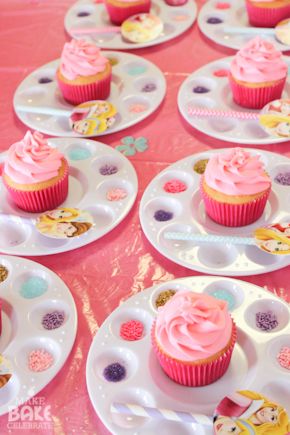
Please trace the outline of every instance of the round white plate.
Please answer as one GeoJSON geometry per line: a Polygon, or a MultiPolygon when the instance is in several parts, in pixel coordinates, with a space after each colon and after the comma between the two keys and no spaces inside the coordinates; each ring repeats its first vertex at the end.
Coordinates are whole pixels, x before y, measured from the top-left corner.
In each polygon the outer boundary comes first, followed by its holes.
{"type": "MultiPolygon", "coordinates": [[[[226,26],[235,27],[251,27],[248,20],[248,17],[245,5],[245,0],[227,0],[224,2],[220,2],[216,0],[208,0],[201,9],[198,16],[198,26],[204,35],[214,42],[223,46],[239,50],[251,39],[258,35],[256,34],[251,35],[241,34],[236,35],[224,32],[223,28],[226,26]],[[215,6],[220,3],[226,3],[230,5],[230,7],[226,9],[220,9],[215,6]],[[223,21],[217,24],[211,24],[207,22],[211,18],[217,18],[223,21]]],[[[259,36],[269,41],[280,51],[288,51],[290,47],[289,45],[285,45],[276,40],[275,35],[267,35],[260,31],[259,36]]]]}
{"type": "MultiPolygon", "coordinates": [[[[223,77],[214,76],[216,71],[228,71],[233,57],[227,57],[212,62],[193,72],[182,84],[178,93],[178,106],[181,113],[185,120],[192,126],[198,130],[208,135],[221,140],[244,144],[265,145],[289,141],[289,138],[280,138],[269,135],[259,124],[258,121],[251,120],[247,120],[203,118],[193,117],[188,114],[188,107],[195,107],[228,111],[259,112],[243,108],[234,103],[227,76],[223,77]],[[206,87],[209,91],[205,93],[197,93],[193,90],[199,86],[206,87]]],[[[282,98],[288,98],[290,94],[290,80],[288,75],[282,98]]],[[[288,58],[284,57],[285,61],[290,64],[288,58]]]]}
{"type": "Polygon", "coordinates": [[[143,291],[130,298],[115,310],[106,320],[98,331],[92,343],[88,356],[86,370],[87,385],[90,398],[96,412],[108,429],[115,435],[146,435],[160,433],[170,435],[212,435],[212,427],[206,430],[198,426],[163,420],[152,420],[140,417],[128,417],[110,414],[110,404],[115,401],[205,414],[211,416],[217,404],[226,394],[239,389],[248,389],[263,393],[284,406],[290,411],[289,404],[285,398],[290,386],[288,369],[281,368],[275,358],[281,347],[289,345],[290,333],[290,308],[286,303],[260,287],[234,279],[202,276],[179,279],[158,285],[143,291]],[[211,294],[222,289],[232,296],[235,304],[232,314],[238,328],[238,337],[229,368],[223,377],[211,385],[193,388],[181,386],[170,380],[163,372],[152,349],[150,338],[150,329],[156,314],[155,301],[159,293],[170,289],[203,292],[211,294]],[[132,319],[140,320],[145,326],[145,336],[140,340],[131,342],[123,340],[118,334],[121,323],[132,319]],[[255,314],[260,311],[264,312],[269,310],[276,314],[279,325],[273,330],[265,333],[255,326],[255,314]],[[116,383],[106,381],[103,376],[105,366],[118,361],[126,367],[127,375],[124,380],[116,383]],[[271,373],[270,377],[265,374],[271,373]]]}
{"type": "Polygon", "coordinates": [[[153,0],[150,12],[160,17],[164,24],[164,29],[161,35],[154,40],[148,42],[136,44],[124,41],[120,33],[101,33],[90,36],[88,35],[75,35],[69,30],[72,28],[84,28],[112,26],[104,4],[102,3],[95,3],[94,0],[80,0],[73,5],[68,11],[65,17],[65,29],[72,37],[86,39],[96,42],[99,47],[110,49],[120,49],[129,50],[152,46],[168,41],[180,35],[192,26],[196,18],[197,12],[196,4],[194,0],[189,0],[186,4],[179,7],[167,5],[164,0],[153,0]],[[88,14],[84,16],[80,16],[80,14],[88,14]]]}
{"type": "Polygon", "coordinates": [[[251,237],[253,230],[266,224],[285,221],[290,221],[290,216],[288,204],[290,197],[290,187],[277,184],[273,179],[282,169],[290,172],[290,159],[274,153],[252,149],[253,152],[261,155],[267,171],[272,179],[272,189],[262,217],[254,223],[245,227],[231,228],[220,225],[211,220],[206,214],[199,190],[200,176],[193,169],[195,163],[202,159],[207,159],[213,154],[223,150],[207,151],[189,156],[171,165],[156,176],[147,187],[141,200],[139,211],[142,228],[147,238],[160,253],[174,262],[190,269],[210,274],[237,276],[259,274],[279,269],[290,264],[290,256],[281,256],[268,254],[257,247],[243,245],[237,246],[219,243],[201,243],[189,241],[166,240],[162,234],[166,231],[251,237]],[[164,184],[173,179],[179,179],[187,185],[187,191],[173,194],[165,192],[163,188],[164,184]],[[157,210],[164,210],[173,214],[172,219],[164,222],[155,221],[154,215],[157,210]]]}
{"type": "Polygon", "coordinates": [[[58,276],[47,268],[35,262],[21,258],[1,255],[0,264],[7,268],[9,272],[6,280],[0,283],[0,296],[2,300],[2,333],[0,339],[0,352],[10,361],[12,376],[8,383],[0,390],[0,415],[7,413],[12,407],[16,407],[32,397],[45,387],[56,375],[64,364],[72,348],[75,339],[77,327],[77,312],[73,298],[68,288],[58,276]],[[40,372],[31,371],[28,366],[27,359],[30,352],[39,348],[44,349],[54,356],[54,364],[47,370],[40,372]],[[40,296],[28,299],[24,298],[20,292],[23,284],[32,278],[42,279],[47,285],[46,291],[40,296]],[[42,326],[42,317],[47,313],[56,310],[63,311],[65,315],[65,321],[58,329],[48,330],[42,326]]]}
{"type": "MultiPolygon", "coordinates": [[[[48,139],[48,143],[53,146],[57,146],[67,159],[70,167],[69,178],[69,194],[62,206],[73,207],[88,211],[93,217],[95,226],[83,235],[70,239],[55,239],[47,237],[38,232],[35,227],[35,221],[39,214],[25,213],[15,206],[9,198],[5,188],[0,177],[0,227],[6,230],[0,232],[0,251],[9,254],[31,256],[46,255],[69,251],[88,244],[102,237],[118,225],[127,215],[134,203],[138,189],[138,182],[135,170],[129,160],[116,150],[99,142],[82,139],[48,139]],[[109,201],[106,196],[107,192],[113,188],[123,188],[127,193],[127,197],[119,201],[109,201]],[[111,175],[101,175],[100,168],[105,165],[115,165],[118,171],[111,175]]],[[[6,153],[1,153],[0,158],[0,164],[5,161],[6,153]]]]}
{"type": "MultiPolygon", "coordinates": [[[[118,111],[117,119],[113,127],[105,131],[102,135],[110,134],[124,129],[136,124],[146,118],[158,108],[166,94],[166,81],[160,69],[146,59],[133,54],[109,51],[103,54],[116,62],[112,69],[111,91],[108,101],[115,105],[118,111]],[[152,85],[153,90],[149,92],[144,91],[144,87],[148,84],[152,85]]],[[[55,116],[26,113],[17,109],[17,105],[42,106],[70,110],[73,106],[65,102],[58,88],[55,76],[59,63],[59,59],[42,66],[26,77],[16,90],[13,102],[15,112],[21,121],[29,127],[50,135],[70,137],[81,137],[81,135],[71,130],[68,117],[55,116]],[[40,83],[42,79],[50,79],[50,83],[40,83]]]]}

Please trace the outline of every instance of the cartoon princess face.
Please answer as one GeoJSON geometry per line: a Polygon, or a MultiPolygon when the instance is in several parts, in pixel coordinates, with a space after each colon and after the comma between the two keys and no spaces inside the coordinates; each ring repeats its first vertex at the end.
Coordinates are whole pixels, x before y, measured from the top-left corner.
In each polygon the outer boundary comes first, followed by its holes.
{"type": "Polygon", "coordinates": [[[59,235],[63,235],[69,237],[71,237],[77,230],[77,229],[72,223],[66,222],[59,222],[61,223],[57,223],[57,231],[59,235]]]}
{"type": "Polygon", "coordinates": [[[264,407],[256,412],[255,417],[258,422],[258,424],[261,424],[269,422],[270,423],[276,424],[278,420],[278,411],[277,407],[276,409],[272,407],[264,407]]]}
{"type": "MultiPolygon", "coordinates": [[[[275,133],[282,137],[290,137],[290,123],[288,122],[280,122],[276,127],[274,130],[275,133]]],[[[286,115],[289,115],[290,113],[290,105],[289,107],[289,113],[286,115]]]]}
{"type": "Polygon", "coordinates": [[[235,435],[240,434],[242,430],[239,428],[235,421],[234,421],[228,417],[221,416],[215,421],[214,425],[215,433],[217,435],[235,435]]]}
{"type": "Polygon", "coordinates": [[[47,213],[47,217],[48,215],[51,219],[55,220],[63,218],[71,217],[73,216],[72,212],[66,209],[58,209],[51,211],[47,213]]]}
{"type": "Polygon", "coordinates": [[[275,240],[265,240],[261,245],[262,248],[269,252],[288,251],[290,250],[290,246],[288,244],[280,242],[281,241],[275,240]]]}

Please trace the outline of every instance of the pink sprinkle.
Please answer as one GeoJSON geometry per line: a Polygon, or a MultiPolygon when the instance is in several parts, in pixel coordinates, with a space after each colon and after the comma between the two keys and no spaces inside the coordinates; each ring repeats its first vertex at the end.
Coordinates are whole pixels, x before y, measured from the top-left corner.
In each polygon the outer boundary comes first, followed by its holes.
{"type": "Polygon", "coordinates": [[[53,357],[49,352],[44,349],[37,349],[35,350],[30,352],[29,356],[28,357],[28,366],[31,371],[38,372],[44,371],[51,367],[54,361],[53,357]]]}
{"type": "Polygon", "coordinates": [[[130,320],[130,321],[123,323],[120,328],[120,337],[128,341],[133,341],[141,339],[143,334],[144,328],[144,326],[142,322],[135,320],[130,320]]]}
{"type": "Polygon", "coordinates": [[[143,112],[148,109],[147,108],[145,105],[140,104],[136,104],[131,106],[130,105],[129,112],[134,113],[139,113],[143,112]]]}
{"type": "Polygon", "coordinates": [[[217,8],[215,9],[220,9],[225,10],[223,9],[228,9],[232,6],[229,3],[225,2],[218,2],[215,7],[217,8]]]}
{"type": "Polygon", "coordinates": [[[126,197],[127,197],[127,191],[121,188],[112,188],[107,192],[106,196],[109,201],[117,201],[125,198],[126,197]]]}
{"type": "Polygon", "coordinates": [[[218,77],[227,77],[229,72],[227,69],[220,69],[213,72],[214,77],[215,76],[218,77]]]}
{"type": "Polygon", "coordinates": [[[181,181],[177,179],[173,179],[169,181],[168,181],[163,187],[164,190],[169,193],[179,193],[185,191],[187,188],[186,184],[181,181]]]}
{"type": "Polygon", "coordinates": [[[290,348],[286,346],[285,346],[281,348],[279,354],[277,355],[277,359],[280,365],[284,368],[290,370],[290,348]]]}

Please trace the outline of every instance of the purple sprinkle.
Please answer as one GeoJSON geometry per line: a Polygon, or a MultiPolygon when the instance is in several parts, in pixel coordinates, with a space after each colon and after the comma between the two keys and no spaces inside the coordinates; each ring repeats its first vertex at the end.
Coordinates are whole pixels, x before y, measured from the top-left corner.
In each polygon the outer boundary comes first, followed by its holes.
{"type": "Polygon", "coordinates": [[[50,312],[44,315],[42,320],[42,324],[45,329],[50,330],[59,328],[63,323],[65,318],[64,312],[63,311],[59,311],[55,310],[57,311],[50,312]]]}
{"type": "Polygon", "coordinates": [[[144,85],[142,89],[142,92],[151,92],[156,90],[156,85],[153,83],[148,83],[144,85]]]}
{"type": "Polygon", "coordinates": [[[195,86],[197,87],[193,88],[193,92],[196,93],[206,93],[210,91],[209,89],[203,86],[195,86]]]}
{"type": "Polygon", "coordinates": [[[211,17],[207,19],[207,23],[212,24],[218,24],[223,23],[223,20],[219,18],[215,17],[211,17]]]}
{"type": "Polygon", "coordinates": [[[256,326],[260,329],[264,331],[269,331],[277,327],[278,326],[278,322],[275,314],[271,311],[266,311],[268,312],[257,312],[256,315],[256,326]]]}
{"type": "Polygon", "coordinates": [[[117,166],[113,165],[110,165],[106,164],[102,166],[99,171],[101,175],[107,176],[105,175],[110,175],[114,174],[118,172],[118,170],[117,166]]]}
{"type": "Polygon", "coordinates": [[[90,13],[85,11],[82,11],[78,13],[77,16],[80,17],[85,17],[91,15],[90,13]]]}
{"type": "Polygon", "coordinates": [[[154,216],[155,220],[160,221],[167,221],[172,219],[173,218],[173,214],[172,212],[168,212],[164,210],[157,210],[154,214],[154,216]]]}
{"type": "Polygon", "coordinates": [[[39,84],[45,84],[49,83],[53,81],[54,80],[48,77],[41,77],[38,81],[39,84]]]}
{"type": "Polygon", "coordinates": [[[107,381],[112,382],[118,382],[124,379],[126,375],[126,370],[124,366],[119,363],[113,363],[104,368],[103,375],[107,381]]]}
{"type": "Polygon", "coordinates": [[[286,173],[281,173],[277,174],[277,175],[274,180],[278,183],[282,185],[286,185],[289,186],[290,184],[290,172],[284,172],[286,173]]]}

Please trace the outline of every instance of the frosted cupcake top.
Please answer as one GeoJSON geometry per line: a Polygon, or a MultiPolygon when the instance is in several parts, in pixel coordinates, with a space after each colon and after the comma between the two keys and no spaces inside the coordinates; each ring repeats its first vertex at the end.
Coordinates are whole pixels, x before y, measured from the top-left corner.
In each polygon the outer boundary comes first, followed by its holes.
{"type": "Polygon", "coordinates": [[[231,64],[230,71],[235,79],[252,83],[259,83],[283,79],[287,74],[288,69],[287,65],[282,58],[282,54],[269,42],[262,39],[259,36],[249,41],[241,50],[239,50],[236,54],[231,64]]]}
{"type": "Polygon", "coordinates": [[[46,140],[41,133],[37,132],[31,133],[31,131],[27,131],[27,132],[22,140],[11,145],[8,151],[8,155],[4,167],[4,173],[14,181],[19,184],[27,184],[36,183],[48,180],[58,175],[58,171],[62,164],[63,155],[56,149],[49,146],[46,140]]]}
{"type": "Polygon", "coordinates": [[[241,148],[237,147],[212,155],[207,164],[204,175],[204,180],[208,186],[222,193],[229,195],[250,195],[259,193],[271,187],[271,179],[265,172],[264,164],[260,159],[259,155],[253,154],[241,148]]]}
{"type": "Polygon", "coordinates": [[[91,76],[104,71],[109,61],[109,60],[102,55],[100,49],[95,45],[84,40],[74,40],[74,39],[69,42],[64,44],[64,47],[61,56],[60,70],[63,76],[69,80],[73,80],[79,77],[84,77],[91,76]]]}
{"type": "Polygon", "coordinates": [[[209,295],[196,293],[188,291],[179,291],[162,307],[159,308],[156,323],[155,333],[156,339],[161,349],[167,354],[173,358],[184,361],[194,361],[210,357],[226,347],[231,337],[232,331],[232,321],[227,309],[227,302],[216,299],[209,295]]]}

